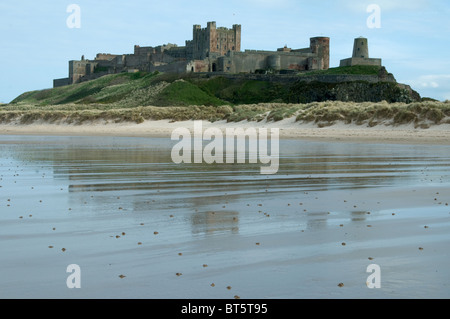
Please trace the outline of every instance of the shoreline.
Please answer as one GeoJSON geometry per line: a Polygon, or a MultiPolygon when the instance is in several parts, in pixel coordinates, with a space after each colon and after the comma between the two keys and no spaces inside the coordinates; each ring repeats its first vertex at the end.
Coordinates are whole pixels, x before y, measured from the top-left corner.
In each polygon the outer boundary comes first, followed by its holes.
{"type": "MultiPolygon", "coordinates": [[[[428,129],[414,128],[414,124],[396,126],[380,124],[375,127],[364,125],[337,123],[331,126],[320,128],[315,123],[301,123],[295,122],[295,117],[276,122],[251,122],[245,121],[228,123],[224,121],[212,122],[202,121],[203,130],[212,127],[220,128],[223,132],[228,128],[241,128],[246,129],[252,127],[256,129],[263,128],[280,128],[280,139],[300,139],[312,141],[335,142],[368,143],[417,144],[450,145],[450,124],[432,125],[428,129]]],[[[153,121],[146,121],[140,124],[130,122],[122,123],[110,123],[103,121],[78,125],[59,123],[54,124],[43,122],[38,122],[31,124],[23,125],[15,123],[0,125],[0,135],[26,135],[49,136],[104,136],[127,137],[163,137],[170,138],[173,130],[177,128],[184,127],[193,130],[194,120],[176,122],[168,120],[155,120],[153,121]]]]}

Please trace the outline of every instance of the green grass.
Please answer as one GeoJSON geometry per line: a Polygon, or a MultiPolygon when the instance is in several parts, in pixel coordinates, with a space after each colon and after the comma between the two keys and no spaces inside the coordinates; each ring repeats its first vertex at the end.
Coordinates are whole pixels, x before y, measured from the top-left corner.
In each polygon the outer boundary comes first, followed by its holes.
{"type": "Polygon", "coordinates": [[[172,83],[162,90],[155,102],[155,104],[163,106],[177,106],[182,105],[187,106],[192,105],[196,105],[217,106],[226,104],[228,103],[216,97],[209,94],[195,85],[187,81],[179,80],[172,83]]]}
{"type": "MultiPolygon", "coordinates": [[[[146,120],[170,119],[175,121],[200,119],[212,121],[225,120],[230,122],[249,121],[278,121],[288,118],[294,118],[299,122],[315,123],[319,126],[328,126],[338,122],[374,126],[388,122],[392,125],[413,123],[417,126],[435,124],[450,123],[450,103],[426,99],[419,102],[408,103],[398,103],[403,93],[395,83],[381,82],[374,84],[363,82],[327,83],[299,81],[294,83],[283,83],[253,80],[246,78],[204,77],[187,74],[179,75],[174,74],[137,72],[107,75],[94,80],[73,85],[46,90],[27,92],[19,96],[12,103],[0,106],[0,123],[9,123],[16,120],[22,123],[32,123],[38,120],[54,123],[64,123],[79,124],[87,121],[128,122],[141,123],[146,120]],[[338,102],[346,95],[350,95],[355,102],[338,102]],[[368,100],[381,102],[362,102],[368,100]]],[[[324,71],[314,71],[304,74],[378,74],[380,67],[356,66],[357,67],[334,68],[324,71]]]]}
{"type": "Polygon", "coordinates": [[[298,74],[299,76],[320,75],[376,75],[380,72],[381,68],[380,66],[366,66],[359,65],[355,66],[341,67],[330,68],[327,70],[320,70],[307,72],[298,74]]]}

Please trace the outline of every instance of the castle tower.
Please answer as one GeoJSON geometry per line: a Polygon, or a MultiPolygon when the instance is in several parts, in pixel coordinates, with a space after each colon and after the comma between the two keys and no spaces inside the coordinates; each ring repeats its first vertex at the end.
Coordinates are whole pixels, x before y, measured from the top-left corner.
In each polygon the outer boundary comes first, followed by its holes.
{"type": "Polygon", "coordinates": [[[354,45],[352,58],[363,58],[367,59],[369,58],[368,39],[363,37],[359,37],[354,40],[354,45]]]}
{"type": "Polygon", "coordinates": [[[200,25],[194,25],[193,32],[193,39],[192,43],[193,51],[193,58],[200,60],[210,57],[213,55],[218,56],[225,56],[229,51],[238,52],[241,48],[241,25],[233,25],[232,29],[221,27],[217,28],[216,22],[212,21],[207,23],[207,27],[202,29],[200,25]]]}
{"type": "Polygon", "coordinates": [[[363,37],[359,37],[354,40],[353,54],[351,58],[344,59],[340,61],[340,67],[346,67],[358,65],[375,66],[382,66],[382,59],[377,59],[369,58],[368,39],[363,37]]]}
{"type": "Polygon", "coordinates": [[[329,69],[330,51],[329,44],[330,46],[330,38],[326,37],[315,37],[310,39],[310,47],[311,53],[316,54],[317,56],[317,64],[318,69],[325,70],[329,69]]]}

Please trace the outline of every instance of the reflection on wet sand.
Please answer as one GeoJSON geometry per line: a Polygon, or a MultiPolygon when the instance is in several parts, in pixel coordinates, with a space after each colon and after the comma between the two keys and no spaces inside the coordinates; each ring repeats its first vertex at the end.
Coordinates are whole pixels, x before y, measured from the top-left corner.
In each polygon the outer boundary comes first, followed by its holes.
{"type": "Polygon", "coordinates": [[[224,232],[230,232],[236,235],[239,231],[239,213],[232,211],[220,211],[216,212],[212,211],[205,212],[197,212],[191,215],[192,231],[193,234],[208,234],[224,232]]]}
{"type": "Polygon", "coordinates": [[[362,297],[371,297],[360,274],[365,274],[367,263],[379,262],[389,270],[389,278],[382,284],[389,288],[378,292],[377,297],[422,294],[426,296],[448,295],[448,248],[449,242],[450,150],[449,146],[377,145],[334,143],[315,143],[296,140],[280,140],[280,169],[277,175],[259,175],[259,165],[213,165],[201,164],[175,165],[170,158],[171,143],[165,139],[124,138],[28,137],[0,137],[0,267],[5,275],[0,280],[0,296],[73,297],[65,286],[67,263],[78,263],[86,269],[86,285],[79,296],[96,298],[115,297],[231,298],[236,294],[247,298],[362,297]],[[345,283],[345,288],[339,288],[337,283],[345,283]],[[230,296],[227,286],[233,287],[230,296]]]}

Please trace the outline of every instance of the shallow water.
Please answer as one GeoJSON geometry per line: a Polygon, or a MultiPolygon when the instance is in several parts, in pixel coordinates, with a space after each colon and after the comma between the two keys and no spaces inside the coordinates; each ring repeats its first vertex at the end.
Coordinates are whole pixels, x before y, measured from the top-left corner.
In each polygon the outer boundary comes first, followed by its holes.
{"type": "Polygon", "coordinates": [[[280,167],[276,175],[259,175],[260,164],[174,164],[169,155],[174,142],[164,138],[0,136],[0,298],[233,298],[236,294],[242,298],[294,298],[427,297],[450,297],[448,246],[450,242],[450,146],[327,143],[292,140],[280,140],[280,167]],[[368,289],[366,267],[372,263],[378,263],[383,271],[381,289],[368,289]],[[81,269],[82,289],[68,289],[66,266],[77,263],[81,269]]]}

